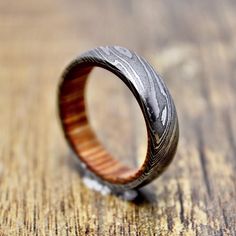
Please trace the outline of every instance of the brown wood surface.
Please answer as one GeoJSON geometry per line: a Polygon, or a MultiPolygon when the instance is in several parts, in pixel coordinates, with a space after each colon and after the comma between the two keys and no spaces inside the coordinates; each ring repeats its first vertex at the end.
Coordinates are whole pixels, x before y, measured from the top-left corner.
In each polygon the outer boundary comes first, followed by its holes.
{"type": "MultiPolygon", "coordinates": [[[[108,1],[42,0],[38,1],[26,0],[17,1],[7,0],[0,3],[0,192],[0,235],[203,235],[235,235],[236,221],[236,13],[236,0],[168,1],[108,1]],[[144,190],[134,202],[127,202],[116,196],[104,196],[86,187],[80,177],[76,165],[66,144],[58,121],[56,105],[56,92],[60,74],[68,62],[83,51],[96,46],[118,44],[134,50],[147,59],[163,75],[176,103],[180,125],[180,141],[175,160],[164,174],[144,190]]],[[[96,78],[91,85],[91,110],[95,115],[91,119],[104,143],[119,157],[136,164],[145,152],[145,140],[141,121],[136,114],[132,100],[127,90],[113,82],[102,82],[96,83],[96,78]]]]}

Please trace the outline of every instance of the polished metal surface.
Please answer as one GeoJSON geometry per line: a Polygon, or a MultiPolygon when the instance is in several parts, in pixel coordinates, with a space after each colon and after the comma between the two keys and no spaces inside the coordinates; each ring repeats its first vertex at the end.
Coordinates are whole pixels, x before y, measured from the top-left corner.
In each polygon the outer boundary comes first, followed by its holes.
{"type": "MultiPolygon", "coordinates": [[[[96,178],[97,180],[111,189],[118,192],[120,191],[138,188],[145,185],[160,175],[166,168],[173,158],[176,150],[179,135],[179,131],[177,115],[173,100],[166,86],[160,76],[146,60],[139,56],[134,52],[119,46],[105,46],[96,48],[84,53],[73,61],[64,71],[59,88],[58,103],[59,101],[59,112],[63,129],[65,133],[65,137],[80,161],[81,165],[91,177],[96,178]],[[112,72],[120,78],[125,83],[135,96],[142,111],[146,124],[148,139],[148,145],[146,158],[142,166],[134,173],[119,181],[119,179],[112,181],[87,166],[86,158],[81,158],[81,153],[77,150],[72,142],[72,138],[68,135],[68,131],[66,128],[66,124],[63,119],[64,115],[61,103],[61,97],[64,93],[62,88],[67,81],[82,78],[86,79],[90,72],[95,67],[101,67],[112,72]]],[[[78,92],[83,92],[83,89],[78,88],[78,92]]],[[[112,168],[112,166],[107,168],[112,168]]]]}

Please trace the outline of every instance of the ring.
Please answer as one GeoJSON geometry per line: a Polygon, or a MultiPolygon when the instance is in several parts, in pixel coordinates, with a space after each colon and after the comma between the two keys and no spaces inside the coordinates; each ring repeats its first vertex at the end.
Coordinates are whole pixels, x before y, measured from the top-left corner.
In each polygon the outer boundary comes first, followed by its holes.
{"type": "Polygon", "coordinates": [[[140,188],[153,180],[163,172],[172,160],[176,151],[179,135],[179,130],[177,114],[173,100],[166,86],[161,78],[147,61],[134,52],[122,47],[116,46],[105,46],[93,49],[86,52],[71,62],[62,75],[58,91],[58,100],[59,116],[66,140],[74,153],[78,158],[80,166],[91,176],[110,189],[117,192],[140,188]],[[145,120],[148,140],[146,157],[144,163],[137,169],[133,169],[113,158],[111,154],[104,148],[97,138],[90,125],[86,114],[85,99],[85,87],[88,76],[94,67],[100,67],[113,73],[127,85],[135,97],[140,107],[145,120]]]}

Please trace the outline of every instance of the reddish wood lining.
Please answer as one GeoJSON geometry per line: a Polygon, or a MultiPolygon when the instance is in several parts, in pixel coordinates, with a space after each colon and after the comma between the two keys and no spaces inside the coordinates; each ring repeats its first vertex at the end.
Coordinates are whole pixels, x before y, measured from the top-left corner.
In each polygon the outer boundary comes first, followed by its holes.
{"type": "Polygon", "coordinates": [[[64,80],[61,86],[60,91],[60,113],[64,129],[70,142],[74,148],[79,158],[86,163],[89,168],[98,175],[105,179],[109,181],[116,182],[124,182],[128,178],[135,174],[136,170],[133,170],[113,158],[97,139],[88,122],[87,115],[86,117],[85,102],[84,91],[87,77],[86,73],[88,73],[91,69],[84,69],[81,71],[74,71],[69,73],[70,78],[64,80]]]}

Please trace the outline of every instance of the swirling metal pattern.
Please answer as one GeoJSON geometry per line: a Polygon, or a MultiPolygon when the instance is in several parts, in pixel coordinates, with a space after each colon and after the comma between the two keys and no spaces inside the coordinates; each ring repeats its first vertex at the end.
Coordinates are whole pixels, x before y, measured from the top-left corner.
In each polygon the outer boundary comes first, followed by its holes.
{"type": "MultiPolygon", "coordinates": [[[[134,52],[122,47],[116,46],[105,46],[96,48],[86,52],[72,62],[65,70],[62,76],[62,80],[59,87],[59,112],[66,138],[72,148],[78,156],[82,166],[96,179],[115,191],[119,191],[138,188],[150,182],[162,173],[171,161],[175,153],[178,141],[179,134],[178,121],[175,107],[171,96],[161,77],[157,74],[151,65],[144,59],[139,56],[134,52]],[[112,177],[112,163],[109,165],[110,158],[107,153],[103,155],[104,150],[101,151],[98,143],[94,137],[89,127],[87,119],[85,114],[83,105],[79,107],[75,104],[84,104],[84,88],[87,77],[93,67],[101,67],[106,69],[117,75],[128,87],[132,92],[136,98],[141,108],[146,123],[148,136],[148,148],[145,161],[138,171],[132,172],[119,164],[117,164],[116,174],[114,178],[112,177]],[[82,137],[90,137],[94,144],[93,148],[97,149],[103,159],[102,163],[108,163],[104,168],[104,173],[96,168],[94,161],[90,162],[81,146],[82,137]],[[82,135],[82,129],[77,127],[85,127],[82,135]],[[76,122],[71,122],[72,116],[76,122]],[[83,114],[78,118],[78,113],[83,114]],[[78,100],[73,98],[78,97],[78,100]]],[[[86,149],[88,154],[88,146],[86,149]]]]}

